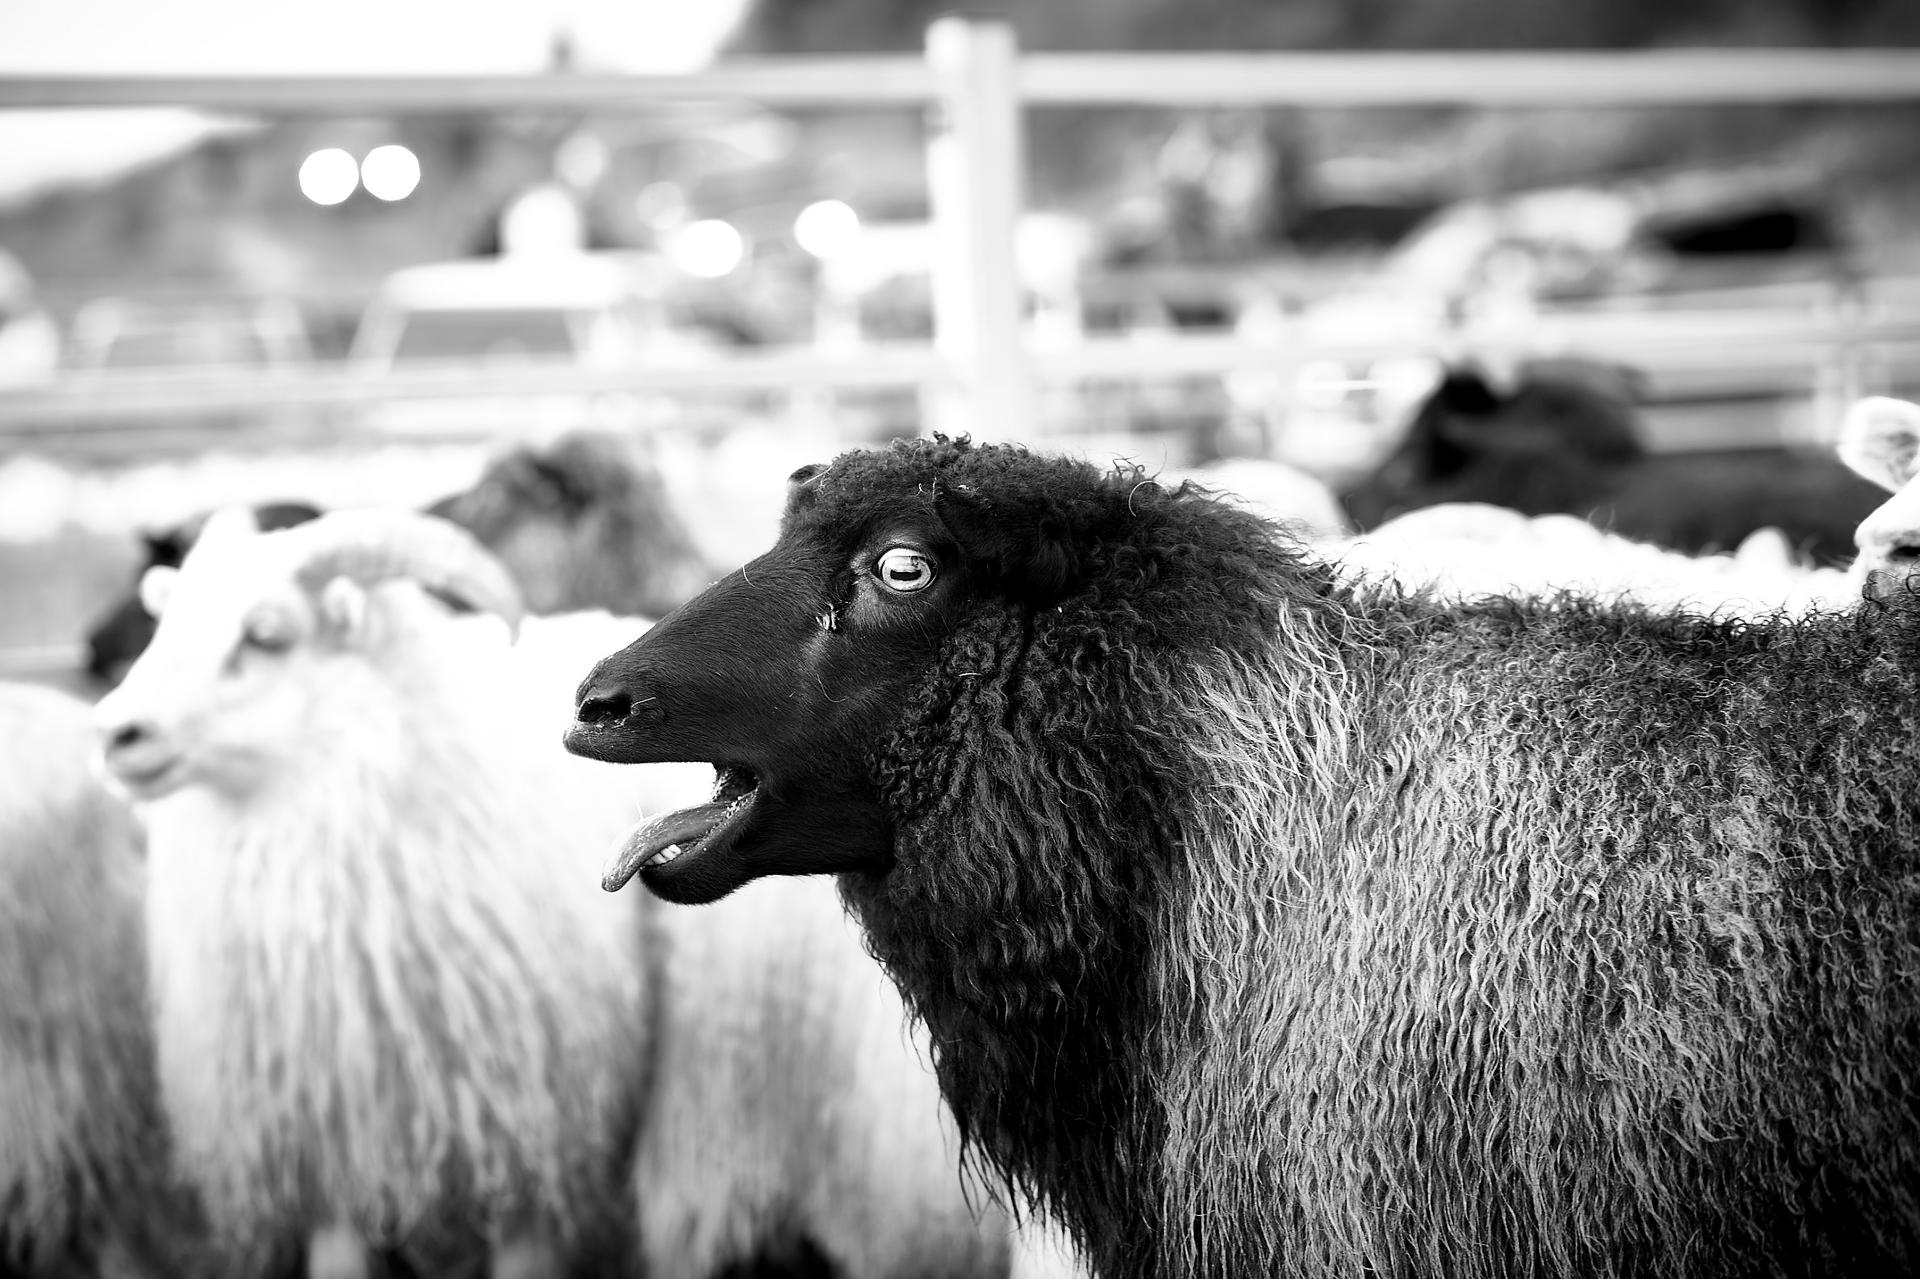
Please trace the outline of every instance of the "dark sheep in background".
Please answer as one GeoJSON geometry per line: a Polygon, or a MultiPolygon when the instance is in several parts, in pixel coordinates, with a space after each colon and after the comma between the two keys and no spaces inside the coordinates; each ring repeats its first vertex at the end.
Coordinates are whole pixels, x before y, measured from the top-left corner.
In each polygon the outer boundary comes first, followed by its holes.
{"type": "MultiPolygon", "coordinates": [[[[466,528],[504,562],[520,587],[528,611],[538,614],[600,609],[621,615],[657,617],[693,594],[716,576],[697,552],[660,479],[629,442],[612,434],[577,432],[545,445],[518,445],[492,460],[472,487],[436,501],[427,509],[466,528]]],[[[104,686],[116,686],[151,639],[155,622],[131,589],[88,634],[88,673],[104,686]]],[[[136,577],[152,566],[178,567],[207,518],[203,513],[171,529],[145,535],[145,554],[136,577]]],[[[316,518],[320,509],[304,502],[271,502],[252,507],[263,531],[289,527],[316,518]]]]}
{"type": "Polygon", "coordinates": [[[427,510],[463,526],[506,563],[521,587],[529,611],[538,614],[594,609],[656,618],[688,598],[717,576],[702,560],[659,475],[629,439],[607,432],[574,432],[546,445],[519,445],[492,461],[473,487],[436,502],[427,510]]]}
{"type": "Polygon", "coordinates": [[[1453,604],[1342,577],[1272,525],[1205,492],[1009,448],[910,441],[795,472],[777,545],[596,666],[581,685],[569,748],[612,761],[709,760],[720,766],[716,802],[635,829],[607,883],[635,874],[667,901],[707,902],[761,875],[837,872],[849,906],[930,1035],[942,1088],[974,1158],[1058,1214],[1102,1276],[1833,1276],[1914,1273],[1920,1258],[1920,616],[1886,605],[1797,618],[1723,619],[1566,597],[1453,604]]]}
{"type": "Polygon", "coordinates": [[[1511,391],[1502,391],[1474,364],[1451,367],[1415,414],[1398,446],[1373,470],[1339,496],[1358,529],[1371,529],[1406,511],[1447,502],[1484,502],[1528,514],[1571,513],[1628,538],[1693,553],[1732,550],[1759,528],[1778,527],[1797,551],[1818,565],[1839,564],[1852,554],[1854,529],[1883,497],[1872,484],[1854,475],[1826,450],[1740,449],[1658,454],[1647,450],[1639,417],[1638,375],[1617,366],[1570,358],[1523,362],[1511,391]]]}

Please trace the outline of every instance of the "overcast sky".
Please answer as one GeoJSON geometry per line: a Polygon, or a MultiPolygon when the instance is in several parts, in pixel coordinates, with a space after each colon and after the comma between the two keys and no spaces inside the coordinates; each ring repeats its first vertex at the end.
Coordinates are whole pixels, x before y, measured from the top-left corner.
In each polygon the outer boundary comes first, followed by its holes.
{"type": "MultiPolygon", "coordinates": [[[[543,68],[556,31],[570,32],[582,65],[593,69],[651,71],[691,70],[706,61],[737,20],[745,0],[323,0],[0,0],[0,75],[65,73],[357,73],[532,72],[543,68]]],[[[0,200],[67,178],[93,176],[173,150],[205,132],[205,121],[179,112],[104,113],[0,111],[0,200]]]]}

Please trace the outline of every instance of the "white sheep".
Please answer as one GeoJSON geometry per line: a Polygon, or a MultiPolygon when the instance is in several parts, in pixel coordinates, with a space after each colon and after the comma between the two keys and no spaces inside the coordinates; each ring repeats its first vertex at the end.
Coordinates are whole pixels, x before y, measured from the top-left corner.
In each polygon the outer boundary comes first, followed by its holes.
{"type": "Polygon", "coordinates": [[[634,1183],[648,1279],[700,1279],[759,1255],[790,1267],[820,1261],[843,1279],[1002,1276],[1007,1268],[1010,1223],[983,1193],[974,1204],[960,1191],[960,1144],[918,1029],[911,1030],[899,993],[870,955],[828,878],[756,882],[701,911],[660,911],[654,923],[667,950],[655,1069],[634,1183]]]}
{"type": "Polygon", "coordinates": [[[1480,503],[1446,503],[1407,512],[1364,534],[1320,543],[1320,551],[1351,578],[1391,579],[1410,589],[1431,588],[1446,596],[1465,599],[1491,595],[1534,595],[1559,591],[1610,598],[1630,598],[1653,607],[1746,615],[1850,606],[1860,595],[1846,571],[1800,564],[1776,532],[1760,529],[1731,553],[1692,555],[1623,537],[1566,514],[1526,516],[1506,508],[1480,503]]]}
{"type": "Polygon", "coordinates": [[[1893,397],[1875,396],[1856,401],[1843,419],[1836,451],[1852,471],[1888,490],[1893,495],[1863,520],[1856,532],[1857,555],[1851,571],[1856,586],[1879,599],[1920,569],[1920,488],[1911,483],[1920,467],[1920,405],[1893,397]]]}
{"type": "Polygon", "coordinates": [[[574,760],[558,744],[584,657],[645,630],[644,620],[579,614],[514,622],[518,604],[500,567],[442,521],[402,513],[339,512],[293,531],[260,535],[232,516],[213,522],[172,584],[153,647],[99,710],[109,764],[146,805],[154,834],[154,927],[163,1081],[186,1165],[231,1241],[283,1226],[308,1242],[312,1268],[360,1272],[368,1241],[437,1264],[465,1213],[484,1223],[500,1270],[552,1273],[587,1244],[637,1237],[655,1279],[812,1248],[851,1279],[880,1279],[911,1258],[924,1274],[995,1275],[1005,1265],[1006,1220],[968,1205],[935,1082],[905,1031],[901,1006],[824,884],[789,883],[668,925],[643,904],[600,895],[580,869],[632,823],[635,808],[665,811],[709,790],[704,766],[623,771],[574,760]],[[435,595],[507,616],[450,617],[435,595]],[[631,1157],[630,1181],[607,1175],[631,1157]]]}
{"type": "Polygon", "coordinates": [[[347,513],[281,533],[259,534],[243,512],[214,517],[182,570],[152,570],[143,587],[161,622],[152,645],[96,711],[107,769],[138,802],[150,835],[148,927],[161,1090],[182,1175],[203,1200],[217,1255],[241,1270],[281,1261],[304,1242],[312,1272],[365,1274],[377,1249],[437,1270],[484,1238],[496,1273],[545,1274],[619,1244],[623,1181],[643,1063],[646,998],[639,912],[593,890],[591,866],[614,829],[633,818],[632,781],[567,760],[550,732],[566,681],[522,678],[498,617],[452,618],[427,589],[514,616],[517,598],[503,569],[455,528],[434,520],[398,526],[372,512],[347,513]]]}
{"type": "Polygon", "coordinates": [[[142,836],[126,805],[92,774],[91,709],[76,697],[35,685],[0,683],[0,1274],[35,1276],[87,1272],[97,1265],[115,1265],[120,1272],[166,1273],[175,1239],[165,1227],[176,1212],[160,1173],[165,1156],[146,1003],[145,963],[139,941],[145,877],[142,836]]]}
{"type": "Polygon", "coordinates": [[[1260,516],[1296,529],[1302,536],[1314,539],[1335,538],[1348,533],[1351,523],[1333,490],[1320,478],[1294,465],[1267,458],[1227,457],[1189,468],[1167,468],[1157,476],[1158,482],[1173,486],[1186,479],[1218,492],[1260,516]]]}

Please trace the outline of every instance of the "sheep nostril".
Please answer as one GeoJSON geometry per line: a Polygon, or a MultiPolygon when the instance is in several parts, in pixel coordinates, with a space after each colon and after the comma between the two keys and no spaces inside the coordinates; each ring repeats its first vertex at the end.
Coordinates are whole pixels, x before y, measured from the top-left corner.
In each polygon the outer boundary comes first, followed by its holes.
{"type": "Polygon", "coordinates": [[[114,751],[131,750],[141,745],[150,735],[146,726],[136,721],[127,723],[112,728],[105,734],[107,749],[114,751]]]}
{"type": "Polygon", "coordinates": [[[625,691],[618,689],[604,690],[596,688],[586,690],[580,698],[576,713],[579,722],[598,725],[625,719],[632,710],[632,699],[625,691]]]}
{"type": "Polygon", "coordinates": [[[1889,562],[1902,563],[1911,563],[1920,559],[1920,544],[1896,544],[1886,549],[1885,556],[1889,562]]]}

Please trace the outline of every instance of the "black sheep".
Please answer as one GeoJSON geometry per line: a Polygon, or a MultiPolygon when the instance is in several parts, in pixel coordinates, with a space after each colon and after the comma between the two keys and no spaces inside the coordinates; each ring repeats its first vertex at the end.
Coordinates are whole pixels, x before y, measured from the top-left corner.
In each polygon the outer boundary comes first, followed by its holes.
{"type": "Polygon", "coordinates": [[[1524,363],[1511,390],[1497,389],[1477,365],[1451,367],[1416,411],[1399,443],[1375,468],[1339,495],[1356,527],[1369,530],[1406,511],[1448,502],[1485,502],[1533,515],[1568,512],[1632,539],[1692,553],[1732,550],[1760,527],[1780,528],[1791,545],[1820,565],[1841,563],[1852,553],[1854,529],[1883,496],[1827,452],[1768,447],[1654,454],[1644,443],[1637,404],[1644,394],[1632,371],[1592,361],[1557,358],[1524,363]]]}
{"type": "Polygon", "coordinates": [[[714,801],[639,827],[609,870],[673,902],[708,902],[761,875],[834,872],[869,941],[930,1033],[941,1085],[977,1165],[1040,1197],[1108,1276],[1876,1276],[1920,1269],[1920,616],[1894,606],[1752,622],[1565,599],[1451,604],[1343,580],[1274,527],[1203,492],[1018,450],[938,440],[851,454],[795,473],[777,545],[596,666],[581,685],[570,750],[614,761],[711,760],[720,775],[714,801]]]}

